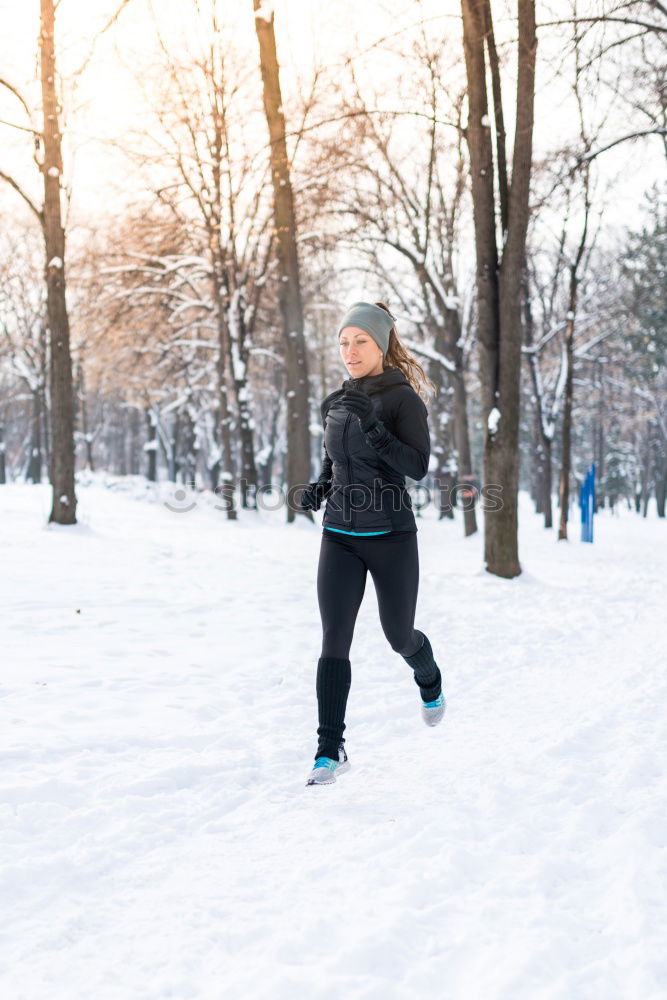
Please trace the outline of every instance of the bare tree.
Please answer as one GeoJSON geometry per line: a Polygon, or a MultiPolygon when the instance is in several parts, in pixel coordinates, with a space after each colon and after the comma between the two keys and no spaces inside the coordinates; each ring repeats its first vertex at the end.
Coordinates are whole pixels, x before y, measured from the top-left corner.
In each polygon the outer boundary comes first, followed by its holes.
{"type": "Polygon", "coordinates": [[[16,225],[12,233],[3,233],[0,243],[0,269],[3,279],[0,285],[0,324],[2,352],[6,371],[15,383],[13,391],[8,391],[6,399],[11,399],[14,406],[24,400],[30,410],[29,429],[26,439],[26,458],[23,466],[26,480],[35,483],[41,483],[43,465],[49,454],[49,443],[46,432],[48,416],[48,357],[46,327],[46,290],[42,281],[43,251],[33,227],[16,225]]]}
{"type": "MultiPolygon", "coordinates": [[[[353,95],[341,104],[348,117],[344,133],[324,145],[326,161],[337,168],[328,179],[330,205],[322,214],[336,215],[346,222],[346,231],[337,234],[336,251],[344,247],[368,262],[367,271],[392,292],[402,322],[408,321],[416,335],[402,338],[409,349],[427,361],[437,390],[432,402],[437,483],[453,482],[452,466],[462,480],[473,477],[468,418],[466,371],[470,338],[463,326],[464,308],[456,262],[462,206],[466,191],[467,172],[462,147],[461,94],[450,99],[443,86],[442,50],[422,37],[412,50],[417,63],[408,65],[412,77],[419,77],[426,101],[423,119],[415,115],[408,124],[406,116],[390,113],[376,115],[352,72],[353,95]],[[442,136],[442,125],[449,124],[456,140],[448,144],[442,136]],[[451,105],[444,114],[441,105],[447,100],[451,105]],[[406,142],[406,126],[412,129],[406,142]]],[[[464,504],[464,535],[472,535],[477,529],[474,505],[464,504]]],[[[399,52],[399,57],[404,63],[408,56],[399,52]]]]}
{"type": "MultiPolygon", "coordinates": [[[[10,175],[0,171],[0,176],[20,195],[38,221],[43,234],[46,262],[45,272],[49,341],[50,416],[51,430],[50,478],[52,486],[52,506],[48,520],[63,524],[76,524],[75,463],[73,411],[72,367],[70,349],[70,332],[66,298],[65,253],[65,234],[61,209],[61,180],[63,169],[60,118],[61,107],[58,100],[55,46],[55,0],[40,0],[40,23],[39,56],[43,122],[40,132],[30,126],[27,130],[35,139],[35,158],[43,178],[44,198],[42,207],[38,207],[17,181],[10,175]]],[[[31,113],[28,105],[16,88],[2,81],[20,102],[30,121],[31,113]]]]}
{"type": "MultiPolygon", "coordinates": [[[[247,120],[257,113],[253,82],[255,74],[235,54],[229,28],[219,16],[218,5],[213,3],[205,14],[193,4],[193,16],[201,17],[205,44],[177,58],[163,40],[156,22],[161,58],[157,70],[161,81],[148,97],[158,127],[151,136],[141,136],[137,147],[127,152],[145,173],[147,186],[180,229],[180,242],[166,255],[163,249],[150,255],[150,233],[146,235],[134,267],[149,276],[153,294],[165,293],[173,310],[172,328],[198,325],[201,332],[215,330],[216,363],[218,430],[221,445],[220,480],[227,516],[235,519],[234,494],[240,478],[242,506],[254,507],[257,487],[252,386],[249,375],[249,357],[261,322],[260,303],[271,294],[275,273],[275,235],[268,189],[268,155],[248,148],[247,120]],[[238,431],[240,469],[237,477],[234,443],[238,431]],[[154,166],[156,160],[164,171],[156,184],[154,166]],[[202,287],[206,275],[210,288],[202,287]]],[[[133,292],[134,301],[141,292],[143,286],[133,292]]]]}
{"type": "MultiPolygon", "coordinates": [[[[553,339],[547,331],[537,340],[532,295],[537,280],[530,281],[527,267],[523,296],[524,307],[525,351],[527,355],[533,391],[537,440],[535,467],[538,512],[544,513],[544,528],[551,528],[553,524],[552,495],[552,448],[556,427],[556,421],[562,402],[565,386],[566,363],[562,353],[557,377],[553,386],[546,384],[540,357],[553,339]]],[[[546,321],[551,319],[552,313],[550,309],[546,321]]]]}
{"type": "MultiPolygon", "coordinates": [[[[561,461],[559,484],[560,513],[558,539],[567,540],[572,466],[572,427],[574,418],[575,358],[579,354],[589,355],[591,347],[578,338],[580,290],[586,279],[598,230],[592,224],[595,211],[601,219],[604,205],[595,176],[599,156],[620,142],[638,138],[639,132],[608,142],[604,139],[606,125],[614,126],[617,106],[623,94],[623,70],[607,64],[611,59],[608,52],[619,45],[629,46],[635,38],[617,31],[611,41],[606,35],[609,20],[615,30],[618,26],[610,12],[591,18],[581,17],[579,0],[573,0],[571,7],[571,37],[565,47],[570,62],[564,74],[570,83],[578,128],[578,134],[574,144],[554,157],[556,180],[543,197],[542,204],[548,204],[560,191],[565,193],[565,218],[558,252],[566,285],[564,293],[563,343],[561,373],[557,383],[563,394],[561,461]],[[568,247],[567,230],[570,225],[580,227],[572,247],[568,247]],[[608,102],[599,99],[606,85],[609,96],[608,102]],[[581,220],[572,224],[569,217],[576,213],[581,220]]],[[[538,347],[528,344],[534,388],[537,384],[538,347]]],[[[595,345],[600,344],[613,330],[612,326],[595,336],[595,345]]],[[[640,35],[644,44],[647,27],[641,26],[640,35]]],[[[547,436],[543,431],[542,442],[547,453],[547,436]]],[[[558,272],[561,268],[556,266],[553,279],[558,283],[558,272]]],[[[638,3],[626,5],[637,10],[638,3]]],[[[591,316],[586,316],[586,323],[590,326],[591,316]]]]}
{"type": "Polygon", "coordinates": [[[521,572],[518,551],[518,484],[519,462],[518,434],[519,422],[522,328],[520,308],[521,288],[529,210],[529,190],[531,174],[536,40],[534,0],[517,0],[518,26],[518,66],[516,100],[516,119],[511,182],[507,178],[501,81],[494,36],[490,0],[462,0],[463,31],[468,87],[468,119],[466,134],[470,157],[477,268],[477,302],[483,420],[485,427],[484,460],[484,484],[502,488],[502,503],[497,511],[488,510],[485,517],[485,559],[487,571],[503,577],[514,577],[521,572]],[[496,163],[499,181],[498,202],[494,188],[494,160],[487,91],[487,71],[491,76],[496,140],[496,163]],[[496,235],[497,216],[501,224],[501,256],[496,235]]]}
{"type": "MultiPolygon", "coordinates": [[[[259,47],[265,113],[270,140],[270,155],[274,213],[279,271],[279,301],[285,341],[287,392],[287,448],[286,477],[289,502],[294,488],[307,482],[310,477],[310,445],[307,356],[303,328],[303,313],[297,244],[297,228],[286,138],[285,119],[283,111],[274,27],[273,9],[262,8],[261,0],[253,0],[256,31],[259,47]]],[[[287,502],[287,520],[291,523],[295,517],[294,503],[287,502]]],[[[312,519],[310,511],[304,515],[312,519]]]]}

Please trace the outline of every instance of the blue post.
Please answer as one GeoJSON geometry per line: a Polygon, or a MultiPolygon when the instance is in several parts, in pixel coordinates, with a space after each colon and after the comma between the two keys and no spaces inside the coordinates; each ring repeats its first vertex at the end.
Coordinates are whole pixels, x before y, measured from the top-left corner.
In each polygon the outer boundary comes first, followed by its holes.
{"type": "Polygon", "coordinates": [[[593,542],[593,525],[595,505],[595,463],[592,463],[588,470],[583,484],[580,489],[581,527],[581,541],[586,542],[593,542]]]}

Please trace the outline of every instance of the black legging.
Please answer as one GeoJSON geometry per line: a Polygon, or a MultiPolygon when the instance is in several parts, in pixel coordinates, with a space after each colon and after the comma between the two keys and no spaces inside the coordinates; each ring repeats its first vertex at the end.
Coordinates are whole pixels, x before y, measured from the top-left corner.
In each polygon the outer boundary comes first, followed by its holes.
{"type": "Polygon", "coordinates": [[[405,656],[413,654],[421,646],[422,634],[414,631],[414,622],[419,580],[417,532],[401,531],[375,536],[355,536],[337,533],[323,529],[317,579],[318,599],[323,630],[322,657],[348,658],[357,616],[365,590],[367,571],[371,573],[377,594],[380,620],[385,635],[393,650],[405,656]]]}
{"type": "Polygon", "coordinates": [[[344,741],[346,703],[351,683],[351,667],[349,656],[357,614],[364,594],[367,574],[370,570],[377,593],[381,626],[392,648],[403,656],[412,668],[424,703],[437,698],[441,689],[441,677],[427,635],[413,629],[419,580],[418,550],[416,532],[397,531],[375,536],[353,536],[323,529],[318,569],[317,586],[323,633],[322,653],[318,661],[316,684],[318,704],[318,747],[315,755],[338,759],[340,747],[344,741]]]}
{"type": "Polygon", "coordinates": [[[438,698],[442,679],[427,635],[414,629],[419,581],[419,562],[416,531],[392,531],[385,535],[345,535],[323,528],[317,577],[317,592],[322,620],[322,653],[317,664],[318,745],[315,756],[338,759],[339,747],[344,743],[345,711],[352,678],[349,655],[355,623],[366,585],[366,575],[370,571],[377,594],[382,628],[391,646],[412,668],[424,702],[438,698]]]}

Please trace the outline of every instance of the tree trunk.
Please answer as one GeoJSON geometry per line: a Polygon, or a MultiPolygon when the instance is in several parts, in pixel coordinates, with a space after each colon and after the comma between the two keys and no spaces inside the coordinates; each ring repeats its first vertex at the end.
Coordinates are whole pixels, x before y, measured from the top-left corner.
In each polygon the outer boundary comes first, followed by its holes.
{"type": "Polygon", "coordinates": [[[42,473],[42,457],[41,426],[42,422],[41,403],[42,394],[40,386],[32,393],[32,407],[30,453],[26,476],[26,480],[36,484],[41,483],[42,473]]]}
{"type": "Polygon", "coordinates": [[[541,437],[539,405],[536,399],[532,414],[531,451],[530,489],[531,499],[535,506],[535,514],[542,514],[543,491],[542,487],[543,465],[543,454],[541,437]]]}
{"type": "Polygon", "coordinates": [[[139,444],[139,414],[135,406],[130,408],[129,421],[129,470],[131,475],[136,475],[140,474],[139,444]]]}
{"type": "Polygon", "coordinates": [[[663,454],[661,463],[659,467],[656,471],[656,481],[655,488],[658,518],[665,518],[665,507],[667,492],[667,457],[663,454]]]}
{"type": "MultiPolygon", "coordinates": [[[[296,512],[293,500],[296,488],[308,483],[310,474],[310,442],[307,357],[303,332],[303,318],[296,236],[296,222],[286,142],[274,28],[273,12],[260,12],[261,0],[253,0],[256,32],[259,44],[264,106],[270,140],[270,155],[274,200],[274,211],[279,269],[279,298],[285,339],[287,395],[287,454],[286,459],[287,521],[294,522],[296,512]]],[[[312,521],[312,513],[305,513],[312,521]]]]}
{"type": "Polygon", "coordinates": [[[543,457],[542,496],[542,505],[544,516],[544,527],[550,530],[553,526],[552,485],[552,439],[545,435],[542,439],[543,457]]]}
{"type": "Polygon", "coordinates": [[[651,490],[651,439],[652,435],[651,426],[651,422],[649,419],[646,426],[646,435],[642,473],[641,506],[641,511],[643,518],[647,517],[648,506],[651,490]]]}
{"type": "Polygon", "coordinates": [[[559,496],[560,516],[558,540],[567,540],[568,536],[567,528],[569,505],[569,484],[571,468],[571,430],[573,399],[573,377],[572,373],[573,363],[571,345],[568,340],[567,350],[568,358],[568,367],[563,414],[561,467],[559,483],[559,496]]]}
{"type": "MultiPolygon", "coordinates": [[[[437,503],[439,514],[439,519],[445,518],[454,519],[454,510],[453,505],[455,478],[453,471],[453,462],[450,427],[452,419],[443,406],[437,411],[433,451],[436,461],[436,465],[434,473],[434,486],[437,493],[437,503]]],[[[436,382],[435,375],[432,381],[436,382]]]]}
{"type": "Polygon", "coordinates": [[[181,478],[181,482],[185,485],[189,485],[194,489],[196,486],[196,477],[198,450],[198,443],[196,429],[191,414],[187,408],[183,412],[182,454],[180,466],[181,478]]]}
{"type": "Polygon", "coordinates": [[[169,481],[176,483],[178,478],[178,474],[180,465],[179,458],[181,421],[180,413],[177,409],[172,415],[172,420],[171,431],[169,439],[169,451],[167,456],[169,481]]]}
{"type": "Polygon", "coordinates": [[[118,463],[119,475],[126,476],[128,471],[127,452],[127,412],[122,408],[118,413],[118,417],[115,421],[115,439],[116,445],[115,449],[118,456],[118,463]]]}
{"type": "Polygon", "coordinates": [[[571,281],[568,318],[565,335],[566,361],[566,378],[564,398],[562,433],[562,447],[560,481],[559,488],[560,518],[558,540],[567,540],[568,536],[567,528],[569,505],[569,488],[571,469],[571,434],[573,403],[574,336],[574,318],[576,309],[577,287],[577,281],[573,274],[571,281]]]}
{"type": "Polygon", "coordinates": [[[47,468],[51,467],[51,443],[50,410],[51,412],[49,377],[48,378],[49,356],[47,324],[45,322],[40,325],[40,347],[41,379],[40,394],[42,421],[42,428],[41,439],[43,444],[42,451],[47,468]]]}
{"type": "Polygon", "coordinates": [[[596,484],[595,512],[604,505],[605,457],[605,417],[604,372],[602,363],[598,360],[597,364],[598,374],[597,382],[598,392],[598,405],[596,417],[594,452],[596,459],[596,482],[599,483],[599,488],[596,484]]]}
{"type": "Polygon", "coordinates": [[[52,446],[50,472],[53,494],[49,520],[62,524],[76,524],[75,465],[72,377],[69,324],[65,293],[65,238],[61,215],[60,193],[62,168],[61,139],[59,128],[59,109],[56,92],[54,0],[41,0],[40,62],[43,109],[43,131],[44,157],[42,168],[45,196],[43,221],[46,257],[47,311],[50,336],[50,367],[52,446]]]}
{"type": "MultiPolygon", "coordinates": [[[[457,474],[460,482],[470,482],[472,478],[472,463],[471,454],[463,351],[460,345],[462,334],[460,317],[457,309],[448,309],[443,301],[446,326],[444,341],[441,345],[436,337],[435,345],[437,350],[452,360],[456,371],[448,373],[453,392],[454,441],[457,454],[457,474]]],[[[475,506],[478,500],[475,496],[472,505],[463,504],[464,537],[468,537],[477,531],[475,506]]]]}
{"type": "Polygon", "coordinates": [[[241,489],[240,496],[242,508],[257,509],[256,498],[258,484],[253,437],[253,426],[251,390],[248,375],[248,350],[243,297],[240,289],[235,292],[230,305],[230,331],[231,351],[230,360],[239,417],[239,428],[241,467],[241,489]]]}
{"type": "Polygon", "coordinates": [[[235,473],[229,410],[226,384],[227,332],[224,317],[222,295],[218,282],[214,276],[213,284],[218,316],[218,362],[217,366],[219,417],[219,431],[222,456],[217,468],[213,474],[215,482],[213,489],[219,495],[222,502],[222,508],[230,521],[238,519],[235,504],[235,473]]]}
{"type": "Polygon", "coordinates": [[[89,471],[94,471],[94,467],[92,450],[93,436],[89,431],[86,392],[83,369],[81,363],[77,367],[77,377],[79,406],[81,429],[82,437],[85,445],[86,467],[89,471]]]}
{"type": "MultiPolygon", "coordinates": [[[[551,435],[545,431],[544,422],[545,417],[543,410],[546,401],[540,397],[540,391],[538,383],[537,368],[538,362],[536,357],[532,356],[529,362],[536,400],[534,415],[534,445],[535,483],[536,495],[535,499],[536,513],[544,515],[544,529],[551,529],[553,525],[552,486],[552,449],[553,439],[551,435]]],[[[529,310],[527,310],[527,332],[529,328],[529,310]]],[[[532,345],[532,335],[526,339],[528,343],[532,345]]]]}
{"type": "Polygon", "coordinates": [[[276,443],[278,435],[278,422],[281,406],[279,378],[276,376],[276,388],[278,394],[275,399],[271,415],[270,428],[265,460],[260,466],[260,470],[259,475],[261,488],[271,485],[276,443]]]}
{"type": "MultiPolygon", "coordinates": [[[[486,85],[485,35],[487,39],[493,67],[494,44],[489,0],[462,0],[463,29],[469,105],[466,135],[470,155],[477,269],[477,301],[483,421],[485,425],[484,466],[484,486],[501,487],[499,510],[485,512],[485,560],[487,571],[509,579],[521,573],[518,555],[518,499],[520,391],[522,328],[520,310],[522,274],[529,210],[529,187],[531,174],[536,40],[534,0],[518,0],[518,72],[516,102],[516,123],[511,186],[508,192],[502,176],[499,195],[501,220],[507,214],[502,261],[499,267],[495,223],[494,169],[486,85]]],[[[494,107],[500,164],[504,163],[502,112],[499,80],[494,82],[494,107]]]]}
{"type": "Polygon", "coordinates": [[[148,433],[148,440],[145,446],[145,450],[148,456],[147,479],[152,482],[157,482],[157,450],[158,446],[157,435],[157,423],[155,415],[151,409],[147,407],[145,414],[148,433]]]}
{"type": "Polygon", "coordinates": [[[485,422],[496,401],[499,327],[498,285],[497,276],[498,258],[496,241],[492,146],[490,129],[479,124],[483,120],[488,121],[488,105],[485,79],[486,71],[484,52],[484,0],[462,0],[464,46],[468,86],[468,121],[466,136],[470,156],[477,271],[476,278],[477,293],[476,297],[482,404],[482,415],[485,422]]]}
{"type": "MultiPolygon", "coordinates": [[[[447,402],[449,395],[453,393],[448,384],[442,364],[435,364],[429,367],[429,374],[436,388],[432,404],[434,423],[432,438],[432,450],[436,463],[434,473],[434,485],[437,492],[437,502],[439,513],[439,519],[447,518],[454,519],[453,494],[455,479],[453,472],[454,466],[452,452],[451,416],[447,402]]],[[[434,348],[439,353],[445,354],[447,349],[446,333],[439,325],[434,331],[434,348]]]]}
{"type": "MultiPolygon", "coordinates": [[[[460,480],[472,476],[472,464],[469,431],[467,404],[467,393],[463,373],[462,369],[451,377],[454,391],[454,429],[458,461],[458,476],[460,480]]],[[[464,531],[464,536],[469,537],[477,532],[477,528],[475,506],[479,498],[475,497],[474,503],[469,506],[465,504],[463,509],[464,531]]]]}
{"type": "Polygon", "coordinates": [[[6,449],[4,437],[4,419],[0,423],[0,485],[4,485],[7,481],[6,476],[6,456],[5,458],[6,449]]]}

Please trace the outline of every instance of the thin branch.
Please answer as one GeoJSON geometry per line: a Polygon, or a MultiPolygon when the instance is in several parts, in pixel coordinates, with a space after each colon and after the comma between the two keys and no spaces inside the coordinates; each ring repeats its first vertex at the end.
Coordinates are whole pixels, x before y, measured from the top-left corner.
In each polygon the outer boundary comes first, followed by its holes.
{"type": "Polygon", "coordinates": [[[131,0],[121,0],[120,5],[112,15],[104,26],[92,39],[90,51],[79,68],[71,75],[70,79],[74,79],[82,74],[91,62],[97,42],[115,23],[124,9],[131,0]]]}
{"type": "Polygon", "coordinates": [[[576,167],[595,158],[604,152],[623,142],[653,134],[665,136],[667,133],[667,129],[663,128],[655,128],[629,134],[621,137],[613,141],[607,145],[582,156],[577,157],[576,167]]]}
{"type": "Polygon", "coordinates": [[[593,24],[602,23],[618,23],[631,25],[644,28],[657,33],[667,33],[667,27],[652,23],[630,18],[621,18],[605,16],[591,17],[573,18],[551,21],[540,22],[535,25],[538,28],[571,24],[589,23],[593,24]]]}
{"type": "Polygon", "coordinates": [[[660,11],[663,15],[663,16],[667,17],[667,6],[660,1],[662,0],[647,0],[650,6],[660,11]]]}
{"type": "Polygon", "coordinates": [[[41,134],[39,131],[29,127],[18,125],[14,123],[6,121],[7,120],[0,119],[0,124],[2,124],[15,129],[26,132],[34,136],[40,136],[41,134]]]}
{"type": "Polygon", "coordinates": [[[9,90],[19,101],[23,107],[29,119],[32,120],[32,113],[27,103],[19,91],[15,87],[2,77],[0,77],[0,86],[2,86],[9,90]]]}
{"type": "Polygon", "coordinates": [[[44,221],[43,212],[39,209],[36,206],[27,194],[23,190],[17,182],[9,175],[2,171],[0,171],[0,178],[4,179],[22,198],[37,218],[41,226],[43,227],[44,221]]]}
{"type": "Polygon", "coordinates": [[[401,341],[412,353],[417,354],[437,363],[450,373],[456,374],[457,369],[455,363],[451,361],[443,355],[434,349],[422,344],[417,343],[402,335],[401,341]]]}

